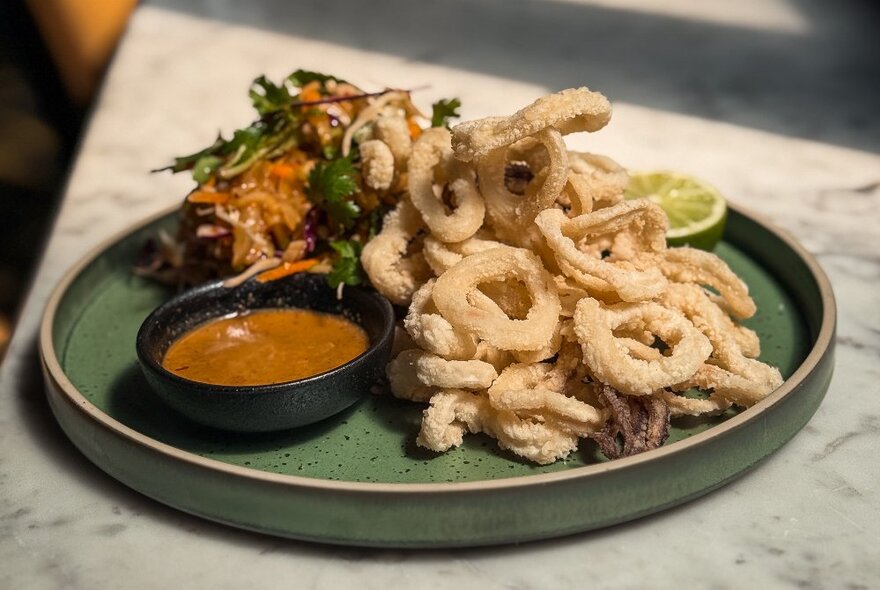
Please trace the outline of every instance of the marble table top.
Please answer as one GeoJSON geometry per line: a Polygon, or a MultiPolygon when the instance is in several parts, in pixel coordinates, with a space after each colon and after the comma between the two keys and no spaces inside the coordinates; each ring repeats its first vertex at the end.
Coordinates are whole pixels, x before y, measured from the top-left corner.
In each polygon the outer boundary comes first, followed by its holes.
{"type": "Polygon", "coordinates": [[[866,14],[842,12],[842,5],[813,2],[672,2],[659,9],[646,2],[502,0],[366,3],[340,1],[239,3],[191,1],[143,4],[135,13],[85,131],[61,204],[0,379],[0,588],[296,587],[313,588],[457,587],[461,588],[700,587],[870,588],[880,586],[880,471],[875,454],[880,446],[880,122],[876,115],[880,70],[866,14]],[[219,128],[227,132],[250,119],[245,89],[255,75],[281,76],[298,67],[332,72],[368,87],[430,87],[415,96],[425,106],[440,97],[460,96],[466,118],[513,111],[549,90],[586,84],[609,95],[616,110],[610,127],[593,136],[571,137],[570,145],[608,154],[632,169],[671,168],[695,174],[718,186],[732,201],[760,212],[796,236],[818,259],[832,281],[840,310],[836,372],[824,404],[801,433],[756,469],[704,498],[632,523],[562,539],[504,547],[448,551],[394,551],[329,547],[261,536],[201,520],[151,501],[105,475],[77,452],[57,427],[44,399],[35,346],[35,330],[50,290],[69,266],[107,236],[179,200],[191,184],[189,179],[146,171],[210,142],[219,128]]]}

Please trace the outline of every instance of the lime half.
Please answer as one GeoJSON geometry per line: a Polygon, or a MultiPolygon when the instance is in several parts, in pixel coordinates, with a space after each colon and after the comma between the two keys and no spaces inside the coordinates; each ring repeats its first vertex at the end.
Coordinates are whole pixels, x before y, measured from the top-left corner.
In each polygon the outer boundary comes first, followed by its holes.
{"type": "Polygon", "coordinates": [[[647,198],[660,206],[665,212],[669,220],[669,227],[666,235],[669,246],[682,246],[686,245],[706,250],[712,250],[721,239],[727,216],[727,206],[724,197],[713,187],[700,180],[680,173],[662,171],[630,174],[630,183],[625,194],[627,199],[647,198]]]}

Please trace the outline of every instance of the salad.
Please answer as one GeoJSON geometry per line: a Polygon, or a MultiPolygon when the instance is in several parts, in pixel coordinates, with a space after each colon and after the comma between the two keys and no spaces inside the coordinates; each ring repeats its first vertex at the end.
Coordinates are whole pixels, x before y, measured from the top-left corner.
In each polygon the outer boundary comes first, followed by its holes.
{"type": "Polygon", "coordinates": [[[196,185],[183,201],[177,234],[164,234],[147,246],[137,272],[176,285],[193,285],[217,278],[235,276],[241,281],[258,273],[263,281],[305,271],[326,273],[330,286],[359,285],[366,280],[359,259],[363,244],[381,230],[382,217],[395,206],[406,189],[405,174],[396,173],[390,182],[366,182],[359,146],[379,129],[386,129],[392,140],[413,142],[428,127],[446,126],[451,118],[458,117],[459,100],[441,100],[433,105],[431,116],[424,115],[411,101],[410,91],[393,89],[369,92],[334,76],[299,69],[276,84],[262,75],[253,81],[248,94],[258,118],[226,139],[221,135],[206,149],[174,159],[173,164],[155,171],[190,172],[196,185]]]}

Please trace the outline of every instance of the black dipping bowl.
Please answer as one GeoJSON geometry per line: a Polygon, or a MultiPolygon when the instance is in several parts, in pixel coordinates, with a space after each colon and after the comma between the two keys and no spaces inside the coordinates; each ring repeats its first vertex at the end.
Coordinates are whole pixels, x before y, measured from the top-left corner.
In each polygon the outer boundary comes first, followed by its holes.
{"type": "Polygon", "coordinates": [[[146,318],[137,335],[136,347],[141,366],[149,384],[168,405],[198,423],[226,430],[253,432],[273,431],[293,428],[316,422],[342,411],[364,396],[383,373],[390,356],[394,327],[394,311],[386,298],[371,290],[346,286],[341,300],[337,299],[335,290],[327,286],[325,275],[300,273],[262,284],[252,279],[235,288],[226,288],[218,281],[182,293],[156,309],[146,318]],[[186,332],[207,321],[232,314],[262,308],[299,308],[340,315],[360,325],[368,334],[370,345],[364,353],[343,365],[319,375],[290,382],[253,386],[221,386],[189,380],[174,374],[162,367],[162,359],[172,343],[186,332]]]}

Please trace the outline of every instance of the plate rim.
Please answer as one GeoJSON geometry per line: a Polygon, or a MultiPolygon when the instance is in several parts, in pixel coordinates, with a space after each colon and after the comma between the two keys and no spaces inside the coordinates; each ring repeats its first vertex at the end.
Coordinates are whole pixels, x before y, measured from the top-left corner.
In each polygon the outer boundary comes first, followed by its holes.
{"type": "Polygon", "coordinates": [[[814,343],[806,357],[783,385],[758,403],[720,424],[680,441],[630,457],[548,473],[463,482],[405,483],[340,481],[268,472],[200,456],[142,434],[105,413],[86,398],[69,379],[63,369],[53,344],[52,329],[58,308],[69,287],[82,271],[116,243],[178,210],[179,204],[167,207],[114,233],[93,247],[64,273],[47,300],[39,328],[39,351],[46,378],[51,379],[63,399],[97,425],[117,436],[158,453],[167,459],[238,478],[314,491],[365,493],[434,495],[529,487],[569,481],[612,472],[635,469],[644,463],[684,453],[707,441],[733,432],[786,398],[817,368],[833,341],[837,320],[836,302],[829,279],[814,256],[787,231],[777,226],[766,217],[741,206],[728,202],[728,206],[732,211],[757,223],[791,248],[806,265],[817,286],[822,304],[822,317],[814,343]]]}

